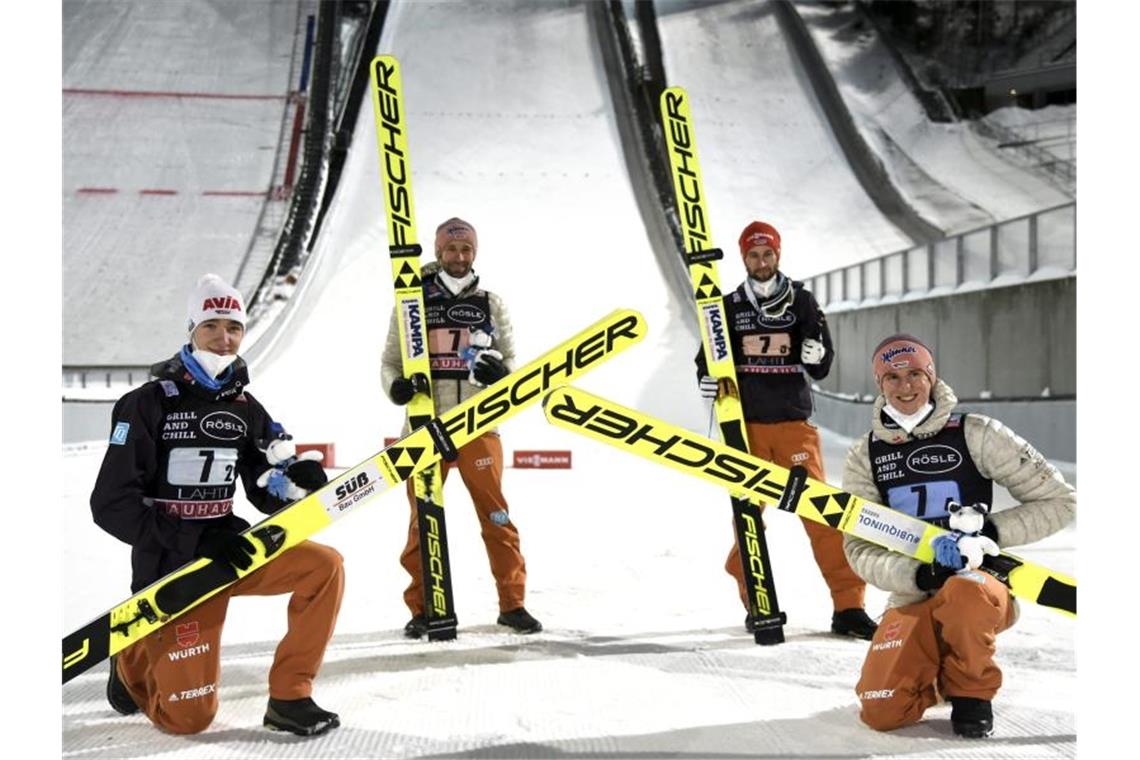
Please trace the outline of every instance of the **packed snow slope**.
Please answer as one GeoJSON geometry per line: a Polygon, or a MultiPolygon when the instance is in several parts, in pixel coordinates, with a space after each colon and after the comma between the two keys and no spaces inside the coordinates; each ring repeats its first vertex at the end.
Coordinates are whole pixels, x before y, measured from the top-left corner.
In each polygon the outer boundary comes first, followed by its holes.
{"type": "MultiPolygon", "coordinates": [[[[723,246],[732,246],[740,230],[753,218],[771,222],[780,230],[784,250],[781,265],[792,277],[802,278],[912,246],[911,241],[878,210],[852,172],[795,53],[785,39],[772,3],[766,0],[702,3],[685,0],[659,0],[656,5],[668,83],[689,90],[715,239],[723,246]]],[[[851,9],[803,3],[797,5],[863,138],[880,159],[897,190],[927,219],[952,233],[1066,202],[1070,198],[1000,153],[994,141],[981,138],[967,123],[931,124],[895,70],[889,55],[874,35],[851,33],[851,9]]]]}
{"type": "MultiPolygon", "coordinates": [[[[401,59],[412,182],[423,262],[432,260],[436,225],[455,215],[475,225],[479,241],[475,268],[484,287],[503,296],[513,321],[520,365],[619,307],[638,308],[647,319],[651,330],[636,368],[614,362],[595,371],[588,380],[621,387],[646,409],[694,427],[708,424],[691,389],[697,345],[684,327],[686,305],[673,303],[649,248],[619,147],[614,115],[598,50],[582,3],[397,3],[391,7],[380,49],[401,59]],[[675,400],[669,391],[684,386],[686,393],[675,400]]],[[[379,386],[380,355],[393,303],[375,127],[370,105],[362,111],[339,189],[327,216],[296,305],[264,366],[257,367],[260,396],[287,426],[317,440],[337,440],[338,456],[354,462],[375,451],[384,436],[398,434],[403,411],[387,402],[379,386]],[[321,405],[296,405],[297,388],[320,395],[321,405]]],[[[519,420],[525,441],[538,446],[556,437],[540,419],[519,420]]],[[[739,264],[724,267],[729,279],[742,276],[739,264]]]]}
{"type": "Polygon", "coordinates": [[[186,295],[203,272],[212,271],[233,280],[251,241],[270,184],[286,101],[298,16],[298,2],[135,2],[131,0],[65,0],[63,7],[63,357],[66,364],[149,364],[172,354],[183,337],[186,295]]]}
{"type": "MultiPolygon", "coordinates": [[[[998,140],[983,136],[967,121],[936,123],[929,120],[914,94],[907,87],[883,41],[851,5],[836,7],[801,3],[797,8],[827,64],[860,132],[881,159],[893,183],[916,210],[949,232],[959,232],[1068,202],[1073,199],[1020,162],[1016,153],[998,147],[998,140]]],[[[1075,105],[1048,109],[1072,114],[1075,105]]],[[[1012,108],[1001,111],[1034,113],[1012,108]]]]}

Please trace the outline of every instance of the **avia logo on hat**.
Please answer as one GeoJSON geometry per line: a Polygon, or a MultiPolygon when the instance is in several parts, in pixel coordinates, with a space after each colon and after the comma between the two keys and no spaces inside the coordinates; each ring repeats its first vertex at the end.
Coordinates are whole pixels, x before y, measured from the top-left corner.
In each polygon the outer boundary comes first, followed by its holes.
{"type": "Polygon", "coordinates": [[[226,319],[238,322],[244,326],[247,322],[241,294],[216,274],[206,274],[200,278],[188,301],[188,331],[192,333],[200,323],[214,319],[226,319]]]}
{"type": "Polygon", "coordinates": [[[242,309],[241,303],[235,298],[231,296],[206,298],[202,306],[202,311],[215,310],[235,310],[240,312],[242,309]]]}

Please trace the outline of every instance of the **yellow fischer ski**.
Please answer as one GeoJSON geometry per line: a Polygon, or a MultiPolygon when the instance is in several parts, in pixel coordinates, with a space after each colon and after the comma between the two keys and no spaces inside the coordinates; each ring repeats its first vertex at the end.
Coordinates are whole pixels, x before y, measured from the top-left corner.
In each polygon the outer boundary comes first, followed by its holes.
{"type": "MultiPolygon", "coordinates": [[[[682,428],[572,387],[559,387],[543,400],[545,414],[551,423],[723,487],[736,497],[758,504],[767,504],[928,563],[934,560],[930,540],[947,531],[914,517],[860,498],[841,489],[807,477],[803,467],[787,469],[713,441],[682,428]]],[[[1014,596],[1076,617],[1076,580],[1003,551],[998,557],[987,557],[981,568],[1006,583],[1014,596]]]]}
{"type": "MultiPolygon", "coordinates": [[[[427,423],[435,415],[431,384],[431,373],[419,259],[421,252],[417,239],[401,75],[398,59],[382,54],[371,61],[372,98],[376,122],[397,322],[399,327],[403,376],[409,379],[419,372],[429,381],[427,390],[415,394],[407,406],[408,425],[414,429],[427,423]]],[[[424,607],[429,640],[448,640],[456,637],[457,619],[454,606],[443,498],[442,465],[436,462],[415,477],[413,483],[416,500],[421,564],[424,576],[424,607]]]]}
{"type": "MultiPolygon", "coordinates": [[[[712,245],[709,220],[686,90],[678,86],[662,91],[660,109],[669,154],[679,219],[684,240],[687,264],[696,305],[703,350],[709,374],[718,380],[718,392],[714,407],[723,440],[734,449],[748,453],[744,418],[716,263],[724,254],[712,245]]],[[[759,507],[746,500],[733,497],[732,505],[744,577],[749,590],[748,601],[750,618],[754,626],[754,639],[759,644],[776,644],[784,641],[783,627],[787,617],[779,609],[769,553],[759,507]]]]}
{"type": "Polygon", "coordinates": [[[291,548],[392,487],[438,463],[446,450],[456,450],[539,400],[552,387],[571,380],[640,341],[647,331],[643,317],[634,310],[616,310],[580,333],[399,440],[307,496],[287,506],[243,532],[258,549],[248,570],[237,570],[229,563],[198,559],[184,565],[63,638],[62,645],[64,683],[172,621],[242,577],[249,575],[291,548]]]}

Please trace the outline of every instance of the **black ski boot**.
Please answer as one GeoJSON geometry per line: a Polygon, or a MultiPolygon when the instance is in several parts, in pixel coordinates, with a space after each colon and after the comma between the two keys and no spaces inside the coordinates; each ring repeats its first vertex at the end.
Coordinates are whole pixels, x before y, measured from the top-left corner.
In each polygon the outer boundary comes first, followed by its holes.
{"type": "Polygon", "coordinates": [[[872,640],[878,626],[865,612],[863,608],[850,608],[833,613],[831,631],[838,635],[852,637],[865,640],[872,640]]]}
{"type": "Polygon", "coordinates": [[[420,639],[426,634],[428,626],[425,615],[420,614],[413,617],[407,622],[404,628],[404,637],[411,639],[420,639]]]}
{"type": "Polygon", "coordinates": [[[270,697],[263,725],[271,730],[288,731],[300,736],[313,736],[321,734],[340,725],[338,714],[321,709],[310,697],[293,700],[278,700],[270,697]]]}
{"type": "Polygon", "coordinates": [[[536,633],[542,631],[542,627],[541,623],[528,613],[523,606],[500,614],[497,620],[497,623],[511,628],[520,633],[527,634],[536,633]]]}
{"type": "Polygon", "coordinates": [[[954,733],[967,738],[984,738],[990,736],[993,731],[993,718],[992,705],[990,701],[966,697],[949,697],[952,706],[951,717],[951,722],[954,733]]]}
{"type": "Polygon", "coordinates": [[[106,689],[106,696],[110,705],[117,713],[126,716],[138,713],[140,709],[131,696],[117,673],[117,655],[113,655],[110,659],[110,673],[106,689]]]}

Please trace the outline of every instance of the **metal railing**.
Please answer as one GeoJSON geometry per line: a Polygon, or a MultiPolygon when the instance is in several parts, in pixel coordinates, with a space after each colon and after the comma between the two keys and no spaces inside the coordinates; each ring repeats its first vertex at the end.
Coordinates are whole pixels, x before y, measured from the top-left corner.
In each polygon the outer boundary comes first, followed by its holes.
{"type": "Polygon", "coordinates": [[[1076,203],[1072,202],[1010,220],[961,233],[928,245],[921,245],[813,276],[805,280],[821,305],[833,310],[900,300],[910,297],[948,294],[960,289],[975,289],[1009,284],[1035,276],[1039,278],[1067,276],[1076,272],[1076,203]]]}
{"type": "Polygon", "coordinates": [[[117,389],[121,392],[141,384],[149,379],[149,366],[105,365],[65,365],[62,369],[62,387],[65,395],[70,391],[78,391],[90,389],[117,389]]]}

